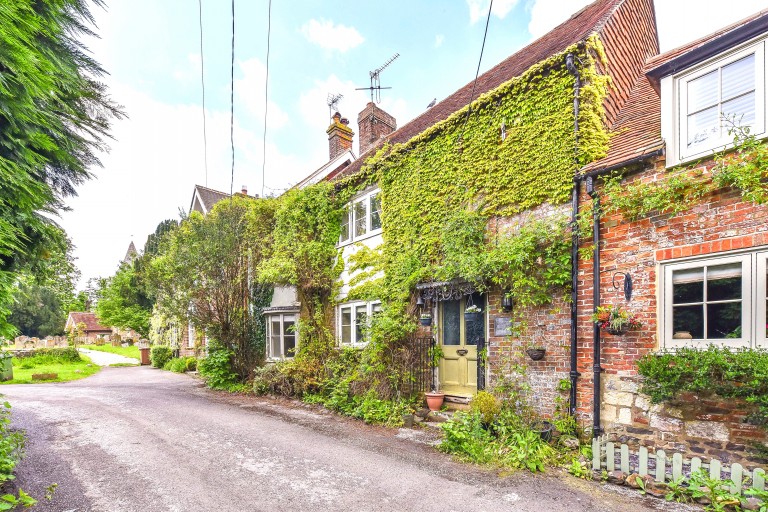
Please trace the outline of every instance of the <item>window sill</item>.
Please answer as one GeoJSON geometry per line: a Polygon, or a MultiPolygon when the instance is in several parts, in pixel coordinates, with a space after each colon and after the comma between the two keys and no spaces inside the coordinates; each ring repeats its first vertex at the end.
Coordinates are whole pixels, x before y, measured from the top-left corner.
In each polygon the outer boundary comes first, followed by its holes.
{"type": "Polygon", "coordinates": [[[343,242],[339,242],[336,246],[338,248],[342,248],[374,237],[382,234],[383,229],[377,229],[379,230],[372,231],[365,234],[343,242]]]}

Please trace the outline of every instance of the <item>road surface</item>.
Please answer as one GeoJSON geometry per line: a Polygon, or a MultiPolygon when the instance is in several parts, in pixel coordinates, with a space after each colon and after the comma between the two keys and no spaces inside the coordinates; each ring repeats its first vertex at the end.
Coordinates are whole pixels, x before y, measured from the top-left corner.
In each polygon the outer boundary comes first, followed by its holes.
{"type": "Polygon", "coordinates": [[[588,482],[551,472],[543,476],[521,472],[502,477],[491,471],[455,462],[429,445],[434,435],[420,431],[371,427],[297,402],[228,395],[208,390],[194,377],[143,367],[106,368],[87,379],[65,383],[5,386],[1,389],[13,406],[14,426],[28,430],[27,456],[18,467],[18,485],[38,498],[52,482],[60,484],[51,502],[41,502],[36,511],[375,511],[525,511],[548,512],[677,510],[677,506],[617,487],[588,482]]]}

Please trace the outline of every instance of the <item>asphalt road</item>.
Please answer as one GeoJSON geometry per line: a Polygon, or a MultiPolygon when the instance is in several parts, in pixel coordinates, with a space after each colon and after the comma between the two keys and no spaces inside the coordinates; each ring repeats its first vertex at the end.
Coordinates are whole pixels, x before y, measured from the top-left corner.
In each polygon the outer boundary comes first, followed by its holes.
{"type": "Polygon", "coordinates": [[[51,502],[42,501],[35,511],[419,511],[525,511],[548,512],[674,510],[675,506],[616,487],[587,482],[554,473],[543,476],[521,472],[502,477],[490,471],[455,462],[429,445],[433,435],[417,430],[375,428],[296,402],[232,396],[207,390],[195,378],[144,367],[106,368],[88,379],[62,384],[14,385],[0,388],[13,406],[14,426],[28,431],[27,455],[18,468],[17,485],[36,496],[43,496],[46,485],[60,484],[51,502]]]}

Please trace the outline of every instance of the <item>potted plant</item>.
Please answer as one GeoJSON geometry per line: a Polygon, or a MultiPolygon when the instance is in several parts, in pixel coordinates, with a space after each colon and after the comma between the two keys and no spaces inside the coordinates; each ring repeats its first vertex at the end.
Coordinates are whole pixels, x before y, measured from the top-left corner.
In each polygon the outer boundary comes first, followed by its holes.
{"type": "Polygon", "coordinates": [[[429,313],[422,313],[419,320],[421,325],[427,327],[431,326],[432,322],[432,315],[429,313]]]}
{"type": "Polygon", "coordinates": [[[639,322],[634,314],[620,306],[614,305],[608,305],[604,306],[599,306],[591,319],[602,329],[613,335],[623,335],[628,331],[640,328],[642,324],[639,322]]]}
{"type": "Polygon", "coordinates": [[[445,393],[439,390],[439,381],[434,373],[434,369],[438,368],[441,358],[442,360],[444,354],[441,346],[437,344],[433,344],[429,349],[429,364],[433,371],[433,384],[430,392],[425,393],[428,408],[432,411],[439,411],[444,403],[445,393]]]}
{"type": "Polygon", "coordinates": [[[464,314],[465,322],[477,322],[481,321],[482,317],[482,309],[475,305],[469,305],[465,310],[464,314]]]}

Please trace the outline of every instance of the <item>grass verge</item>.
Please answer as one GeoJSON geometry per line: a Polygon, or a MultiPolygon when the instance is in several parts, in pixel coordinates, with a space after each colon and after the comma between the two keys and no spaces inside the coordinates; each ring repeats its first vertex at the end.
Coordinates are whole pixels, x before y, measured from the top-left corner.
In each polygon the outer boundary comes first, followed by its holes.
{"type": "Polygon", "coordinates": [[[8,381],[0,382],[0,384],[22,384],[56,382],[64,382],[81,379],[97,373],[100,369],[100,367],[92,363],[90,359],[81,355],[79,361],[67,361],[61,360],[48,356],[35,356],[21,359],[13,358],[13,379],[8,381]],[[45,374],[47,373],[53,373],[57,374],[57,378],[48,380],[38,381],[32,381],[32,374],[45,374]]]}
{"type": "Polygon", "coordinates": [[[135,345],[126,347],[118,346],[120,347],[115,347],[111,345],[103,345],[99,346],[95,345],[82,345],[79,347],[91,350],[110,353],[138,359],[140,358],[139,348],[135,345]]]}

